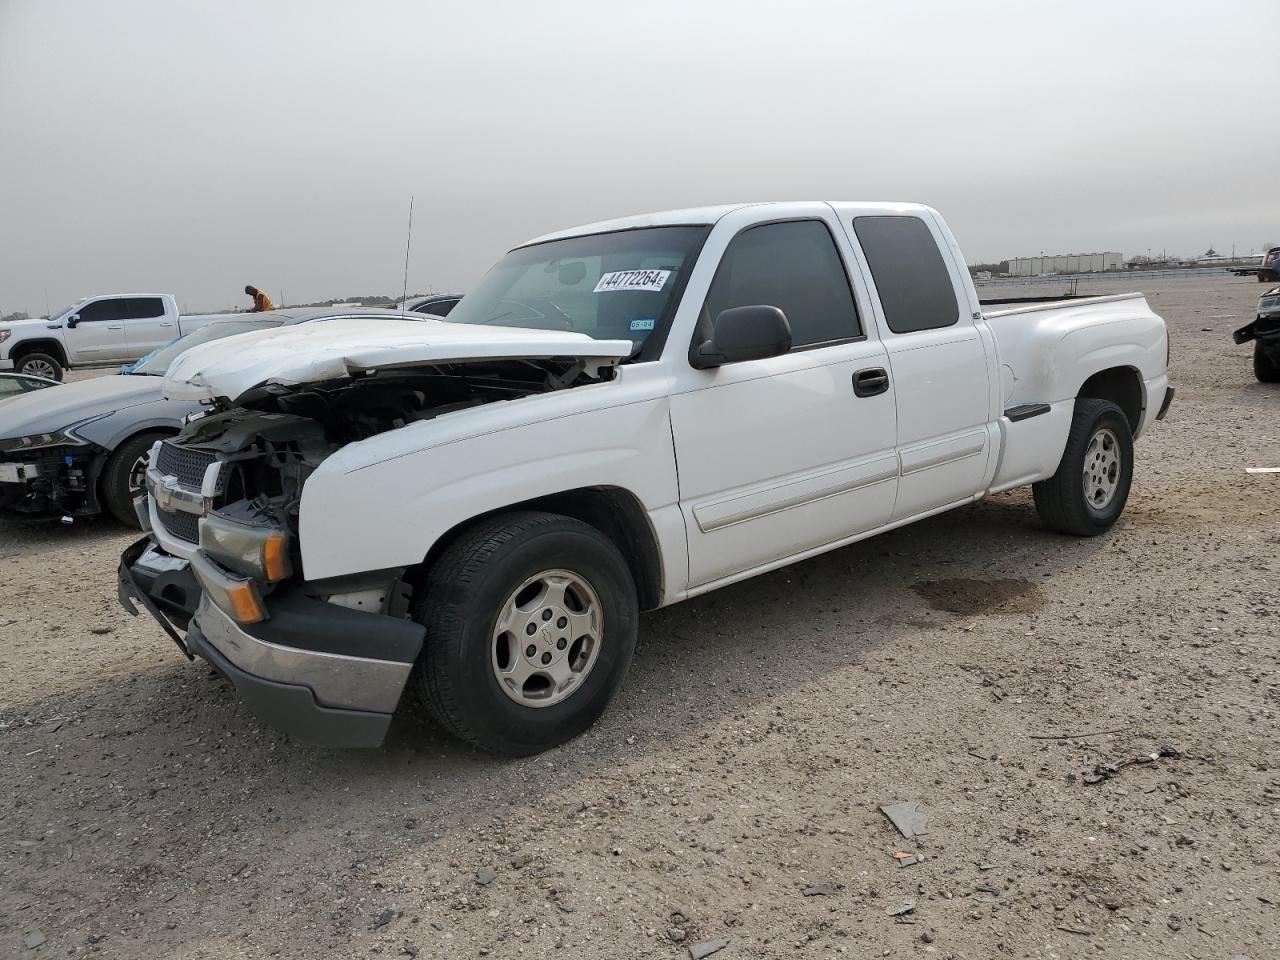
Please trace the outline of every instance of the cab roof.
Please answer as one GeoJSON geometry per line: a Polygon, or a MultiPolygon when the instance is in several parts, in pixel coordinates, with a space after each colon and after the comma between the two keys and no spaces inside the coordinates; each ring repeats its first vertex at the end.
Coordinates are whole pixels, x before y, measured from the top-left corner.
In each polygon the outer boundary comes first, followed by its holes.
{"type": "Polygon", "coordinates": [[[838,206],[854,206],[864,209],[882,210],[886,213],[920,212],[929,209],[922,204],[898,202],[824,201],[758,201],[687,208],[634,215],[587,224],[545,234],[527,241],[521,247],[571,237],[651,227],[686,225],[712,225],[728,214],[749,207],[757,206],[774,208],[773,213],[780,217],[787,217],[789,208],[811,207],[814,202],[838,206]]]}

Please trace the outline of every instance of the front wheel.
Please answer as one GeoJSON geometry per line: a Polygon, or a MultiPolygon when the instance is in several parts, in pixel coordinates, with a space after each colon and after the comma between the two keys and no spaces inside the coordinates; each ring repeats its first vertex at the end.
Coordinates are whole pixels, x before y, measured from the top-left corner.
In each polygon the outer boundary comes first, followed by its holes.
{"type": "Polygon", "coordinates": [[[62,381],[64,374],[64,369],[59,360],[49,353],[35,351],[24,354],[15,365],[15,372],[22,374],[58,381],[62,381]]]}
{"type": "Polygon", "coordinates": [[[1047,527],[1058,532],[1079,536],[1095,536],[1108,530],[1122,513],[1131,485],[1134,460],[1132,434],[1127,418],[1116,404],[1101,399],[1083,398],[1077,400],[1064,452],[1057,471],[1052,477],[1032,485],[1036,510],[1047,527]]]}
{"type": "Polygon", "coordinates": [[[1277,364],[1274,358],[1263,346],[1262,342],[1254,341],[1253,368],[1257,381],[1264,383],[1275,383],[1280,382],[1280,364],[1277,364]]]}
{"type": "Polygon", "coordinates": [[[101,500],[108,512],[123,524],[140,529],[140,523],[133,505],[134,499],[145,491],[145,474],[149,459],[149,450],[155,442],[168,434],[149,432],[130,437],[117,446],[104,466],[100,484],[101,500]]]}
{"type": "Polygon", "coordinates": [[[413,618],[426,627],[426,643],[410,682],[414,693],[436,721],[452,734],[486,751],[513,756],[532,755],[564,742],[584,731],[600,716],[620,684],[635,650],[639,605],[629,568],[615,545],[595,528],[562,515],[523,511],[482,521],[451,544],[431,567],[413,618]]]}

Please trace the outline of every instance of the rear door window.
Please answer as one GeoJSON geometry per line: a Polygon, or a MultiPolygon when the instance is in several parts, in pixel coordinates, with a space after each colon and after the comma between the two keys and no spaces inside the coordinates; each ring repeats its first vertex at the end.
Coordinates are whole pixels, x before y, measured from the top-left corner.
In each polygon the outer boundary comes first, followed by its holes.
{"type": "Polygon", "coordinates": [[[855,339],[862,334],[848,278],[829,229],[821,221],[805,220],[760,225],[744,230],[732,239],[719,265],[706,300],[707,314],[712,321],[724,310],[740,306],[767,305],[782,309],[791,327],[794,348],[855,339]]]}
{"type": "Polygon", "coordinates": [[[119,319],[150,319],[162,317],[165,313],[162,300],[158,297],[138,297],[134,298],[125,298],[119,301],[120,307],[119,319]]]}
{"type": "Polygon", "coordinates": [[[923,220],[913,216],[864,216],[853,219],[854,229],[871,271],[888,325],[892,332],[902,334],[951,326],[959,320],[959,308],[949,272],[931,232],[923,220]]]}

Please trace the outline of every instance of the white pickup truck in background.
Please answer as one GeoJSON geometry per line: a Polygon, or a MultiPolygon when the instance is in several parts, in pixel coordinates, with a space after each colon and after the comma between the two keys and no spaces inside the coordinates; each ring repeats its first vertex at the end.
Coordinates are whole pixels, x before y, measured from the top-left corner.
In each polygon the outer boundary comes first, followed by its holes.
{"type": "Polygon", "coordinates": [[[596,720],[621,682],[635,647],[639,611],[664,606],[1016,486],[1033,484],[1035,504],[1048,529],[1080,536],[1105,532],[1123,511],[1134,469],[1134,440],[1164,414],[1170,402],[1166,325],[1137,293],[983,314],[957,243],[936,211],[914,204],[794,202],[681,210],[590,225],[543,237],[512,250],[444,320],[334,322],[303,332],[284,328],[195,347],[169,367],[166,395],[203,401],[210,412],[153,449],[143,510],[153,535],[126,550],[120,566],[121,602],[141,601],[188,656],[201,656],[229,678],[255,714],[303,740],[332,745],[377,745],[405,692],[455,735],[496,753],[529,754],[567,740],[596,720]]]}
{"type": "Polygon", "coordinates": [[[58,380],[66,369],[131,362],[176,338],[197,329],[218,315],[180,316],[175,297],[169,294],[122,294],[86,298],[48,318],[34,318],[0,324],[0,369],[58,380]]]}

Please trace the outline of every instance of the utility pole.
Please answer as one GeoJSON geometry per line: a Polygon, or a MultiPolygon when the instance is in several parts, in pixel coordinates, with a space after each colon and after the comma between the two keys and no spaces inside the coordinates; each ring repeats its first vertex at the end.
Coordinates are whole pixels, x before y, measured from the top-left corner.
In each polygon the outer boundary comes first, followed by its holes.
{"type": "Polygon", "coordinates": [[[401,312],[404,313],[406,309],[407,293],[407,279],[409,267],[410,253],[412,232],[413,212],[414,197],[412,194],[410,200],[408,218],[408,224],[406,242],[406,250],[404,267],[402,291],[401,312]]]}

